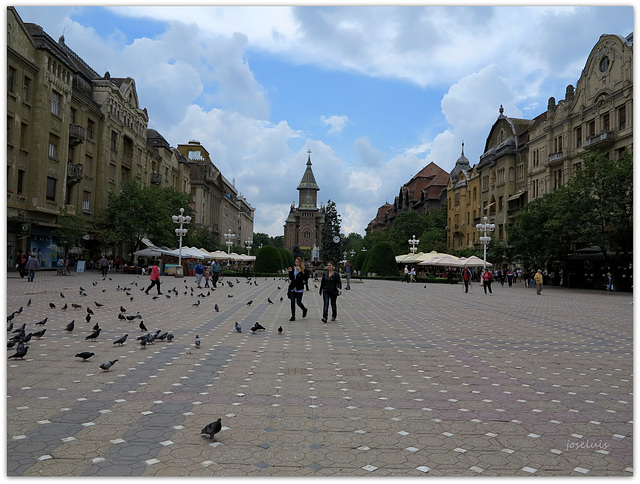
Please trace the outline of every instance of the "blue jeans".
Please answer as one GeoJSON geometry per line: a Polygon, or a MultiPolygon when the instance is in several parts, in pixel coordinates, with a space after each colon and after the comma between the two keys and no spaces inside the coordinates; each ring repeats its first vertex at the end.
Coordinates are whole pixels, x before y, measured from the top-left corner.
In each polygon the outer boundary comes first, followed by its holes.
{"type": "Polygon", "coordinates": [[[33,282],[34,281],[35,271],[36,270],[28,270],[28,280],[29,282],[33,282]]]}
{"type": "Polygon", "coordinates": [[[337,318],[337,298],[338,294],[336,293],[329,294],[327,291],[323,291],[323,318],[327,319],[328,314],[329,303],[331,303],[332,314],[332,318],[337,318]]]}

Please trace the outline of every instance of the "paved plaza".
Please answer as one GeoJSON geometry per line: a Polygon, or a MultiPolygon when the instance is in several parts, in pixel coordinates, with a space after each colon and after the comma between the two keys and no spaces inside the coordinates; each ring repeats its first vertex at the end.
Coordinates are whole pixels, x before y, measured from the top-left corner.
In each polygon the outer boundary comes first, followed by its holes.
{"type": "Polygon", "coordinates": [[[58,276],[53,272],[39,271],[33,284],[13,273],[7,274],[7,315],[23,306],[24,310],[12,320],[15,328],[26,322],[27,333],[47,328],[43,337],[30,339],[27,357],[7,362],[7,476],[633,476],[632,294],[545,287],[539,297],[534,288],[493,284],[493,295],[484,295],[478,283],[465,295],[463,286],[379,281],[352,282],[352,289],[338,298],[338,321],[322,323],[318,283],[310,281],[311,290],[303,295],[310,314],[291,323],[286,280],[269,278],[246,279],[226,278],[217,290],[197,289],[192,278],[163,277],[163,296],[144,295],[149,277],[110,272],[106,281],[96,272],[58,276]],[[142,349],[136,338],[144,334],[138,320],[119,320],[120,306],[130,315],[139,313],[148,331],[172,332],[174,340],[156,341],[142,349]],[[201,428],[220,417],[223,424],[215,442],[200,434],[201,428]],[[86,340],[96,322],[103,330],[95,340],[86,340]],[[73,356],[83,350],[96,353],[86,362],[73,356]],[[248,330],[257,320],[267,329],[253,333],[248,330]],[[99,364],[117,359],[112,368],[103,372],[99,364]],[[70,333],[64,327],[74,319],[76,328],[70,333]],[[89,324],[85,321],[88,306],[94,313],[89,324]],[[128,333],[124,346],[113,342],[128,333]],[[242,325],[242,334],[233,329],[236,321],[242,325]],[[193,344],[197,334],[202,341],[199,349],[193,344]]]}

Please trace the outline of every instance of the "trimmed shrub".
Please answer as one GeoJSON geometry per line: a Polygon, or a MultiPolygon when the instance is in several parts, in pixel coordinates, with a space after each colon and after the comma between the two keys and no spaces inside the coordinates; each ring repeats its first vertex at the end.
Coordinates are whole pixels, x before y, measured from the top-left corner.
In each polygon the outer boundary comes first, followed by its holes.
{"type": "Polygon", "coordinates": [[[353,265],[356,270],[356,271],[360,272],[363,266],[367,253],[366,251],[359,251],[355,256],[353,260],[353,265]]]}
{"type": "Polygon", "coordinates": [[[375,244],[372,249],[368,251],[362,271],[364,274],[373,273],[379,276],[394,276],[398,275],[398,270],[397,265],[391,244],[388,242],[380,242],[375,244]]]}
{"type": "Polygon", "coordinates": [[[279,248],[281,255],[283,263],[282,269],[289,267],[293,267],[294,263],[294,259],[292,253],[283,248],[279,248]]]}
{"type": "Polygon", "coordinates": [[[254,266],[254,272],[261,273],[278,273],[283,267],[282,257],[280,251],[275,247],[266,245],[262,247],[257,254],[254,266]]]}

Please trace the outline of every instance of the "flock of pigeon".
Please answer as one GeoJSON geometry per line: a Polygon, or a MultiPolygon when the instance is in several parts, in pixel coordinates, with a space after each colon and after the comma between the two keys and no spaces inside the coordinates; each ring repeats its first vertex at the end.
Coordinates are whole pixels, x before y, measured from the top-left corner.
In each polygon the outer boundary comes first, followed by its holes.
{"type": "MultiPolygon", "coordinates": [[[[28,322],[23,322],[20,326],[16,326],[18,320],[22,317],[25,308],[21,306],[18,310],[13,311],[7,318],[8,325],[7,329],[8,335],[7,349],[16,351],[7,358],[24,360],[29,348],[28,344],[33,338],[38,339],[42,338],[48,330],[44,327],[49,320],[49,316],[35,323],[34,326],[43,328],[37,331],[27,331],[28,322]]],[[[120,304],[118,319],[130,322],[139,319],[138,327],[144,334],[136,338],[142,350],[156,341],[163,341],[172,342],[175,336],[170,332],[163,332],[159,330],[149,332],[138,310],[135,315],[127,314],[127,309],[120,304]]],[[[206,434],[212,440],[216,441],[214,435],[222,429],[221,419],[219,418],[202,429],[201,434],[206,434]]],[[[82,304],[73,303],[69,304],[65,303],[58,308],[59,304],[49,301],[49,310],[66,312],[71,307],[71,313],[83,308],[82,304]]],[[[102,329],[98,322],[92,326],[90,333],[84,337],[85,341],[94,341],[101,336],[102,329]]],[[[118,284],[115,291],[122,291],[132,302],[134,299],[132,292],[134,286],[139,286],[134,280],[128,287],[122,287],[118,284]]],[[[192,286],[190,296],[200,298],[192,306],[200,307],[202,299],[211,296],[211,288],[206,295],[202,292],[196,295],[192,286]]],[[[100,363],[99,368],[107,372],[120,360],[114,359],[100,363]]],[[[96,355],[93,351],[83,351],[74,355],[85,362],[96,355]]],[[[86,310],[85,321],[89,325],[95,313],[91,304],[85,306],[86,310]]],[[[64,325],[64,330],[68,333],[73,333],[76,328],[76,318],[64,325]]],[[[125,344],[130,334],[126,333],[120,337],[114,340],[112,344],[121,346],[125,344]]],[[[249,331],[254,334],[259,331],[263,331],[267,329],[256,321],[249,331]]],[[[178,291],[175,287],[166,293],[164,297],[178,296],[178,291]]],[[[87,291],[80,285],[79,290],[79,297],[88,297],[87,291]]],[[[97,311],[106,306],[94,299],[93,304],[97,311]]],[[[194,341],[195,348],[199,348],[201,344],[201,338],[197,334],[194,341]]],[[[242,326],[236,321],[233,326],[238,333],[242,333],[242,326]]],[[[246,283],[258,286],[257,281],[248,278],[246,283]]],[[[189,288],[185,280],[185,288],[184,295],[189,295],[189,288]]],[[[227,280],[226,285],[231,288],[235,287],[233,282],[227,280]]],[[[217,303],[212,308],[217,312],[221,311],[217,303]]],[[[31,307],[33,299],[29,298],[26,307],[31,307]]],[[[59,297],[64,300],[68,298],[61,291],[59,297]]],[[[271,299],[267,296],[267,304],[274,304],[271,299]]],[[[254,300],[249,300],[246,305],[250,307],[254,300]]],[[[280,335],[283,329],[280,325],[277,330],[280,335]]],[[[92,286],[96,287],[99,283],[93,281],[92,286]]],[[[161,296],[153,296],[154,301],[161,296]]],[[[224,287],[225,282],[218,282],[224,287]]],[[[236,284],[241,282],[236,278],[236,284]]],[[[103,294],[108,289],[102,289],[103,294]]],[[[232,298],[232,294],[226,296],[232,298]]],[[[284,301],[281,296],[280,302],[284,301]]]]}

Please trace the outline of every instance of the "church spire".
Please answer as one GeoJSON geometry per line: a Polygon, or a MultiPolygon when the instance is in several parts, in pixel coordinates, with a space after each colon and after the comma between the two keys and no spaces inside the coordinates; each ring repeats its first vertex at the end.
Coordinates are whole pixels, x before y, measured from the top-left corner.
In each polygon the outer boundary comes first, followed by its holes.
{"type": "Polygon", "coordinates": [[[317,209],[317,192],[320,190],[316,182],[311,166],[312,164],[310,158],[311,151],[309,148],[308,153],[308,160],[306,164],[306,169],[301,181],[297,189],[299,192],[299,209],[317,209]]]}

